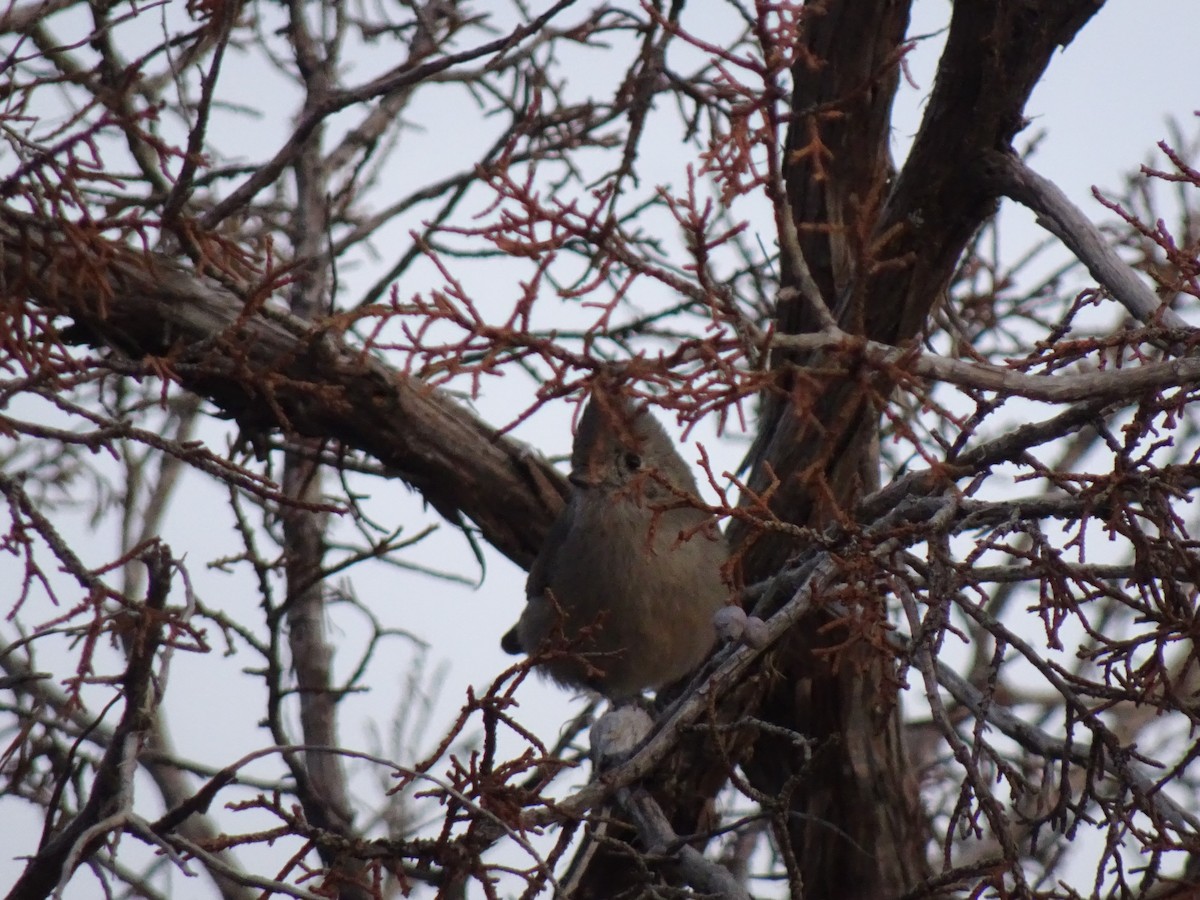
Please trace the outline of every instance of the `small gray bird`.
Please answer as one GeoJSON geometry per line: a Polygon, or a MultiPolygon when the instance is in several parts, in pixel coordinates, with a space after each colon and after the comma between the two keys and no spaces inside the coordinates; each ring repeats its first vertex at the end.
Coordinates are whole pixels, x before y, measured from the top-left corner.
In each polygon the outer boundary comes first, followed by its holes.
{"type": "Polygon", "coordinates": [[[713,616],[728,597],[720,572],[728,552],[713,517],[679,495],[697,497],[695,478],[657,419],[620,396],[596,391],[580,419],[572,454],[572,496],[553,526],[527,578],[527,604],[517,624],[503,637],[502,646],[509,653],[557,650],[542,666],[562,686],[591,688],[615,701],[679,681],[700,665],[716,642],[713,616]]]}

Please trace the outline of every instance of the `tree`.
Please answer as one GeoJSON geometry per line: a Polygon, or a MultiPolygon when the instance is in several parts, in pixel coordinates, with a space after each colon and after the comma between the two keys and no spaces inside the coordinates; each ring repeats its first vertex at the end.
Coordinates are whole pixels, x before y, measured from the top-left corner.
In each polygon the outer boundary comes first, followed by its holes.
{"type": "MultiPolygon", "coordinates": [[[[601,897],[781,893],[794,897],[1185,896],[1195,883],[1195,560],[1189,494],[1197,478],[1196,337],[1184,317],[1198,291],[1193,153],[1182,132],[1108,206],[1113,226],[1101,231],[1017,152],[1026,102],[1052,59],[1100,10],[1093,0],[993,0],[955,5],[921,127],[898,169],[890,159],[891,107],[912,45],[909,2],[856,0],[687,8],[684,3],[523,5],[234,3],[134,4],[33,0],[5,12],[4,204],[0,213],[5,344],[5,548],[14,576],[3,648],[5,807],[36,810],[44,825],[8,896],[42,897],[99,879],[109,891],[154,898],[201,871],[219,896],[384,897],[428,884],[444,895],[601,897]],[[657,697],[652,734],[578,790],[565,790],[592,707],[551,747],[522,723],[523,661],[468,698],[443,739],[417,725],[426,752],[366,754],[338,728],[338,712],[403,636],[400,616],[356,596],[356,578],[385,564],[436,577],[425,549],[437,518],[462,531],[457,572],[491,548],[528,567],[569,490],[559,470],[508,432],[601,380],[687,426],[713,422],[754,436],[741,470],[701,458],[733,553],[730,593],[751,616],[751,638],[733,636],[691,686],[657,697]],[[257,749],[196,763],[167,727],[180,657],[198,653],[216,672],[220,646],[264,700],[257,749]],[[248,602],[235,614],[193,586],[199,552],[161,537],[185,480],[223,492],[236,552],[214,552],[248,602]],[[993,251],[1000,197],[1032,209],[1072,260],[1046,274],[1036,253],[1008,263],[993,251]],[[406,483],[433,512],[384,522],[368,498],[391,480],[406,483]],[[347,677],[331,666],[335,635],[351,618],[367,623],[363,649],[347,677]],[[510,421],[488,423],[463,401],[493,388],[521,398],[510,421]],[[241,157],[258,116],[273,141],[264,159],[241,157]],[[353,760],[375,773],[367,798],[347,774],[353,760]],[[87,536],[118,533],[116,554],[87,536]],[[1179,187],[1174,206],[1154,186],[1179,187]]],[[[415,693],[401,711],[419,721],[415,693]]]]}

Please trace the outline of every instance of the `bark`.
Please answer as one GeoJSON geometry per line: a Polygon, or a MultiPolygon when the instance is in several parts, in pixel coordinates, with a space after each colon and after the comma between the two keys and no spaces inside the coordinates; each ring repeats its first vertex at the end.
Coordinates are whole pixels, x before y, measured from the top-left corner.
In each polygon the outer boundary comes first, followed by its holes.
{"type": "MultiPolygon", "coordinates": [[[[797,227],[799,249],[839,327],[883,344],[902,344],[921,333],[970,239],[994,209],[997,196],[985,169],[988,153],[1006,149],[1023,124],[1022,109],[1055,50],[1067,43],[1101,4],[1085,0],[1034,3],[1018,0],[957,4],[925,118],[902,172],[887,186],[887,114],[897,74],[894,65],[907,16],[907,4],[864,2],[828,3],[826,15],[813,21],[807,35],[813,52],[823,58],[829,91],[804,92],[799,71],[785,180],[797,227]],[[818,156],[796,152],[812,145],[813,120],[828,153],[824,172],[817,172],[818,156]],[[811,109],[834,103],[841,115],[824,126],[811,109]]],[[[902,743],[892,654],[860,639],[819,612],[804,620],[775,649],[765,669],[779,673],[774,680],[753,682],[733,708],[756,711],[768,722],[810,738],[812,761],[802,764],[791,741],[761,737],[745,766],[755,786],[788,802],[791,848],[806,896],[877,897],[903,893],[925,878],[928,831],[921,814],[918,789],[902,743]]],[[[890,389],[882,377],[822,376],[820,353],[777,355],[778,391],[769,401],[751,460],[750,487],[762,491],[779,478],[770,506],[785,521],[820,528],[853,517],[854,505],[874,476],[879,405],[890,389]]],[[[777,570],[799,547],[778,534],[755,535],[735,521],[729,531],[748,582],[757,581],[777,570]]],[[[799,298],[780,305],[779,328],[792,333],[819,330],[822,309],[794,282],[799,298]]],[[[867,621],[883,616],[882,600],[867,589],[854,599],[867,621]]]]}
{"type": "MultiPolygon", "coordinates": [[[[814,5],[803,35],[808,52],[795,71],[794,118],[782,175],[791,217],[782,235],[784,284],[777,325],[786,333],[814,332],[830,314],[845,331],[885,344],[903,343],[921,332],[973,233],[994,210],[998,190],[986,172],[988,155],[1005,151],[1023,123],[1022,108],[1052,56],[1102,5],[1094,0],[995,0],[956,4],[946,49],[923,124],[903,170],[892,179],[886,152],[888,121],[909,4],[884,0],[832,0],[814,5]]],[[[54,314],[69,316],[90,340],[118,350],[138,372],[163,372],[213,401],[251,436],[269,429],[335,441],[380,459],[452,522],[472,521],[486,540],[522,566],[530,564],[566,492],[561,478],[548,464],[490,427],[441,392],[392,370],[343,341],[337,321],[321,330],[248,301],[253,296],[205,279],[164,258],[123,249],[92,236],[6,211],[0,215],[0,298],[30,297],[54,314]]],[[[779,818],[795,863],[792,875],[807,897],[876,897],[900,894],[922,881],[927,836],[899,732],[891,656],[862,641],[839,653],[825,652],[848,636],[815,612],[774,647],[761,672],[725,698],[717,715],[729,722],[752,715],[813,740],[813,760],[803,766],[793,743],[755,736],[717,748],[707,736],[689,737],[649,786],[677,835],[701,830],[703,810],[735,765],[743,764],[757,787],[780,799],[779,818]]],[[[858,496],[873,477],[878,405],[890,388],[882,378],[820,373],[821,351],[778,353],[773,361],[778,375],[751,458],[750,487],[761,490],[779,477],[771,509],[788,522],[819,527],[851,517],[858,496]]],[[[760,535],[735,522],[729,533],[748,583],[770,575],[801,547],[779,534],[760,535]]],[[[881,612],[881,598],[857,597],[860,608],[881,612]]]]}
{"type": "Polygon", "coordinates": [[[88,800],[77,814],[54,831],[47,830],[37,853],[28,863],[6,897],[10,900],[37,900],[60,892],[74,869],[83,864],[101,846],[109,830],[101,826],[104,822],[129,818],[132,814],[133,784],[137,758],[142,745],[151,732],[163,685],[156,683],[158,653],[164,639],[166,617],[162,615],[170,589],[173,562],[168,548],[162,544],[149,548],[141,555],[150,571],[144,604],[129,625],[135,636],[121,683],[125,708],[92,778],[88,800]]]}
{"type": "Polygon", "coordinates": [[[166,257],[127,249],[96,237],[64,232],[58,224],[0,210],[0,298],[0,315],[20,316],[23,296],[76,323],[70,334],[115,350],[125,359],[139,363],[136,371],[166,375],[213,402],[223,414],[238,421],[246,437],[255,439],[271,428],[289,435],[326,439],[373,456],[418,492],[443,516],[455,524],[474,523],[484,539],[521,566],[529,566],[567,493],[566,481],[551,465],[520,442],[504,437],[444,392],[385,366],[370,354],[345,342],[339,327],[316,328],[284,312],[254,307],[242,293],[189,271],[166,257]]]}

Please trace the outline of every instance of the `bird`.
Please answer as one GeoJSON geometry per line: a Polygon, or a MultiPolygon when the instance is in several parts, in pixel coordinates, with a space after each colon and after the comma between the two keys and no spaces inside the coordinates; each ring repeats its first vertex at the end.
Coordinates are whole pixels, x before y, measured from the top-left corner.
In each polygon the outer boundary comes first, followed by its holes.
{"type": "Polygon", "coordinates": [[[526,587],[527,602],[517,624],[503,637],[502,646],[508,653],[538,654],[542,671],[565,688],[592,690],[618,703],[681,681],[703,662],[717,641],[713,617],[729,599],[721,571],[729,555],[714,515],[700,506],[695,478],[662,426],[647,409],[616,393],[596,389],[579,420],[571,457],[571,493],[530,569],[526,587]]]}

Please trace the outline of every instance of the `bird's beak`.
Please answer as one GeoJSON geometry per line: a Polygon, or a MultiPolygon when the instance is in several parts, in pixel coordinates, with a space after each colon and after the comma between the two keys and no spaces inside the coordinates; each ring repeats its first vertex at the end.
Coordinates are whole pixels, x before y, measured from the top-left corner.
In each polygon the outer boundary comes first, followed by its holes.
{"type": "Polygon", "coordinates": [[[577,488],[583,490],[597,487],[605,482],[610,451],[609,446],[602,441],[599,446],[589,448],[589,452],[573,466],[567,479],[577,488]]]}
{"type": "Polygon", "coordinates": [[[583,459],[583,464],[573,467],[568,476],[569,482],[577,488],[583,490],[595,487],[602,482],[603,476],[602,468],[597,460],[593,458],[583,459]]]}

